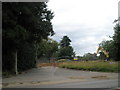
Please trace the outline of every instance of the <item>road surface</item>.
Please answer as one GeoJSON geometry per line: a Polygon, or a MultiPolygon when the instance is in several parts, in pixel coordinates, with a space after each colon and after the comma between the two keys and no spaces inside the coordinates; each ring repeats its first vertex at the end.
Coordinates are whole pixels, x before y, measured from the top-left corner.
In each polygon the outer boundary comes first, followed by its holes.
{"type": "Polygon", "coordinates": [[[53,84],[49,84],[41,85],[42,84],[36,85],[23,86],[19,86],[16,88],[29,88],[27,87],[32,88],[118,88],[118,80],[116,79],[112,80],[98,80],[94,81],[82,82],[76,82],[72,83],[74,82],[70,83],[72,82],[64,83],[53,84]]]}
{"type": "Polygon", "coordinates": [[[110,73],[98,72],[84,71],[76,70],[66,69],[55,67],[50,66],[48,67],[35,68],[30,70],[22,74],[18,75],[14,77],[8,78],[4,78],[3,81],[3,89],[4,87],[7,88],[114,88],[118,87],[118,74],[116,73],[110,73]]]}

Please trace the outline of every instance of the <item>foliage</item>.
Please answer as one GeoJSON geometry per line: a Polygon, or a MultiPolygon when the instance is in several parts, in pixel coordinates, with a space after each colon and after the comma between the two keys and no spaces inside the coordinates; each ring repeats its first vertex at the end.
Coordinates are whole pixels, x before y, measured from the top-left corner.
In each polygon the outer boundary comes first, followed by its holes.
{"type": "MultiPolygon", "coordinates": [[[[106,41],[102,41],[99,45],[103,47],[108,53],[109,55],[109,59],[114,60],[115,58],[115,47],[113,41],[114,40],[110,40],[106,41]]],[[[100,53],[100,59],[106,59],[105,55],[101,52],[100,53]]]]}
{"type": "Polygon", "coordinates": [[[48,40],[43,39],[45,40],[41,40],[43,41],[39,43],[38,54],[38,56],[39,58],[43,56],[43,57],[47,57],[49,59],[53,57],[56,58],[57,56],[58,46],[58,42],[50,38],[48,38],[48,40]]]}
{"type": "Polygon", "coordinates": [[[36,66],[35,56],[35,52],[34,45],[32,44],[27,43],[23,43],[23,45],[21,45],[20,49],[18,51],[18,70],[19,72],[32,68],[36,66]]]}
{"type": "Polygon", "coordinates": [[[60,43],[61,47],[65,47],[69,46],[71,41],[68,36],[64,36],[61,41],[60,43]]]}
{"type": "Polygon", "coordinates": [[[59,58],[64,59],[74,59],[72,58],[76,55],[75,54],[73,50],[72,46],[70,46],[70,43],[71,41],[68,36],[64,36],[60,42],[60,44],[59,55],[58,53],[59,58]]]}
{"type": "Polygon", "coordinates": [[[8,2],[3,2],[2,5],[2,28],[3,32],[2,36],[3,40],[3,63],[2,61],[3,70],[9,70],[14,71],[14,65],[15,63],[14,54],[17,50],[18,56],[18,68],[19,70],[23,70],[31,68],[35,66],[35,56],[36,48],[35,48],[37,44],[38,43],[43,39],[47,39],[48,36],[50,36],[54,35],[54,32],[52,26],[51,19],[54,17],[53,12],[49,11],[47,7],[46,2],[8,2]]]}
{"type": "MultiPolygon", "coordinates": [[[[109,59],[117,61],[120,61],[120,24],[116,23],[115,27],[114,28],[114,34],[112,38],[114,40],[102,41],[99,45],[105,49],[108,53],[109,55],[109,59]]],[[[105,59],[104,55],[103,55],[101,52],[100,57],[104,57],[100,59],[105,59]]],[[[119,20],[115,21],[116,22],[119,20]]]]}
{"type": "Polygon", "coordinates": [[[115,48],[115,59],[116,61],[120,61],[120,24],[116,24],[116,26],[114,28],[114,32],[113,41],[113,45],[115,46],[114,50],[115,48]]]}
{"type": "Polygon", "coordinates": [[[83,55],[82,60],[96,60],[97,58],[96,53],[92,54],[91,53],[87,53],[83,55]]]}
{"type": "Polygon", "coordinates": [[[59,57],[61,57],[67,59],[71,59],[75,56],[72,55],[74,55],[73,48],[70,46],[66,46],[68,47],[61,47],[60,50],[59,57]]]}
{"type": "Polygon", "coordinates": [[[73,61],[71,62],[64,62],[64,63],[59,65],[60,67],[72,69],[82,70],[93,71],[108,72],[118,72],[119,71],[120,73],[120,68],[118,68],[118,63],[120,64],[120,62],[111,62],[109,61],[110,62],[106,61],[108,62],[100,61],[73,61]]]}

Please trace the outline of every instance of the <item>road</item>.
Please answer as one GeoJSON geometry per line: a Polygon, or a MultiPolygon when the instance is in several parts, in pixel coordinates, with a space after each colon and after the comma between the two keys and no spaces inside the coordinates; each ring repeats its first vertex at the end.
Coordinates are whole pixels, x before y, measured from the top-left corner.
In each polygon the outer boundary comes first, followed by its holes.
{"type": "Polygon", "coordinates": [[[113,88],[118,87],[118,75],[117,73],[113,73],[97,72],[86,71],[74,70],[66,69],[55,67],[43,67],[41,68],[36,68],[29,70],[26,72],[22,74],[18,75],[14,77],[8,78],[4,78],[3,81],[3,89],[4,87],[11,88],[113,88]]]}
{"type": "Polygon", "coordinates": [[[26,88],[30,87],[28,88],[114,88],[118,87],[118,80],[116,79],[114,80],[98,80],[94,81],[82,82],[76,82],[72,83],[74,82],[70,83],[72,82],[65,83],[53,84],[39,85],[31,85],[27,87],[28,86],[19,86],[16,88],[21,88],[21,87],[26,88]]]}

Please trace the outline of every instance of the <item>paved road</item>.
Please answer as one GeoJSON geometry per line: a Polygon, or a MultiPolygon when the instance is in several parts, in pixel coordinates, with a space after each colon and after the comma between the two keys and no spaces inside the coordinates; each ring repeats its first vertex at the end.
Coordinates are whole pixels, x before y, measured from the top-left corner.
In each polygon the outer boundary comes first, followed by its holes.
{"type": "Polygon", "coordinates": [[[22,87],[31,88],[62,88],[60,87],[67,88],[108,88],[117,87],[118,85],[118,74],[116,73],[110,73],[96,72],[86,71],[74,70],[66,69],[55,67],[43,67],[41,68],[35,68],[28,71],[24,73],[14,77],[8,78],[4,78],[3,81],[3,87],[9,87],[7,88],[13,87],[11,88],[15,87],[22,88],[22,87]]]}
{"type": "Polygon", "coordinates": [[[23,86],[19,86],[16,88],[22,88],[20,87],[28,88],[26,87],[33,88],[114,88],[118,87],[118,80],[116,79],[112,80],[98,80],[94,81],[82,82],[73,82],[75,83],[71,82],[73,83],[70,82],[66,83],[52,84],[53,85],[49,84],[42,85],[40,84],[41,85],[37,85],[23,86]]]}

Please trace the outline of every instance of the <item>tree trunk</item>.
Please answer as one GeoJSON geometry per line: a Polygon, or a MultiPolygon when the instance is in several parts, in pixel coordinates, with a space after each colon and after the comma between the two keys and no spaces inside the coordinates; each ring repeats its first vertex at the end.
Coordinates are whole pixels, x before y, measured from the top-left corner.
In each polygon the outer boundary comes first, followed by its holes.
{"type": "Polygon", "coordinates": [[[50,64],[50,61],[51,63],[50,57],[48,59],[50,64]]]}
{"type": "Polygon", "coordinates": [[[34,67],[37,67],[37,59],[38,61],[37,54],[37,50],[36,48],[35,57],[35,64],[36,66],[34,67]]]}
{"type": "Polygon", "coordinates": [[[17,63],[17,50],[15,53],[15,73],[17,76],[18,72],[17,63]]]}
{"type": "Polygon", "coordinates": [[[35,43],[35,67],[37,67],[38,54],[38,46],[36,42],[35,43]]]}

